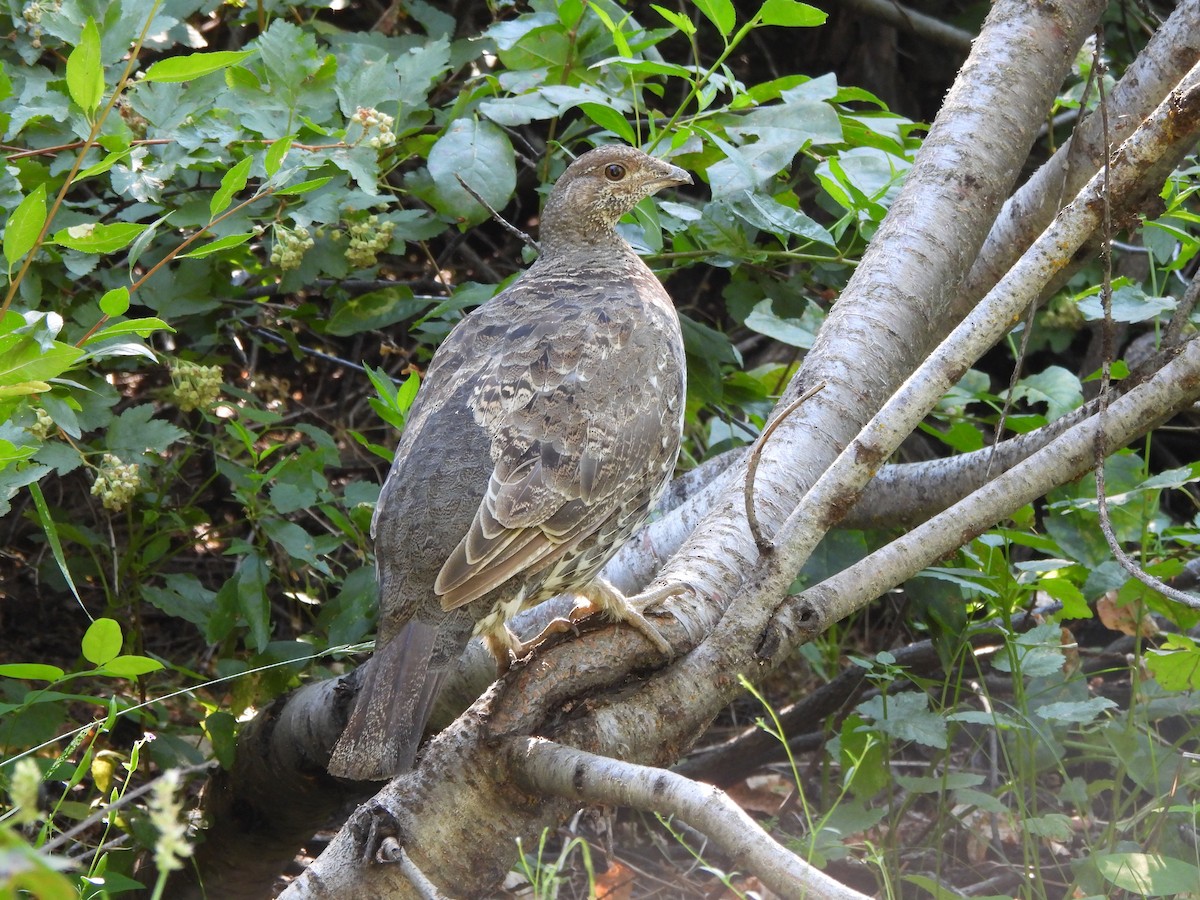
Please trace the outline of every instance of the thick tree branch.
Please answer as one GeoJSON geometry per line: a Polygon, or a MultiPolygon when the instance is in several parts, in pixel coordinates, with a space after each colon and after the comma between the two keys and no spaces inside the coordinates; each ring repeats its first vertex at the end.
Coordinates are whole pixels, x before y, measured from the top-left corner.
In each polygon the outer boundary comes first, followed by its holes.
{"type": "MultiPolygon", "coordinates": [[[[1104,4],[1089,2],[1062,6],[998,3],[993,9],[894,204],[779,405],[781,409],[814,384],[824,381],[826,388],[780,426],[765,449],[757,477],[757,514],[766,534],[779,543],[779,530],[795,503],[925,355],[932,337],[929,323],[941,321],[1027,155],[1044,112],[1065,75],[1070,58],[1086,36],[1104,4]]],[[[660,575],[659,580],[694,585],[697,590],[666,605],[692,634],[708,632],[749,571],[755,572],[762,562],[744,515],[740,478],[737,492],[726,490],[660,575]]]]}
{"type": "Polygon", "coordinates": [[[1102,423],[1097,415],[1074,427],[1029,458],[953,506],[847,569],[789,600],[774,627],[779,635],[797,634],[807,631],[804,610],[816,604],[834,621],[844,617],[963,545],[1015,510],[1092,469],[1095,444],[1101,437],[1107,453],[1112,453],[1200,398],[1200,339],[1193,339],[1182,348],[1177,357],[1146,381],[1111,403],[1102,423]]]}
{"type": "MultiPolygon", "coordinates": [[[[1006,202],[951,309],[956,318],[965,315],[990,286],[994,285],[1052,219],[1066,199],[1073,196],[1099,170],[1106,154],[1100,116],[1087,115],[1071,138],[1006,202]]],[[[1179,4],[1124,74],[1108,98],[1111,141],[1118,145],[1149,115],[1178,84],[1180,74],[1200,62],[1200,3],[1187,0],[1179,4]]]]}
{"type": "Polygon", "coordinates": [[[696,782],[669,771],[631,764],[569,748],[543,739],[533,738],[513,742],[509,755],[516,778],[531,792],[562,797],[578,803],[615,805],[675,816],[707,836],[732,857],[739,869],[743,867],[783,898],[823,898],[827,900],[867,900],[866,896],[835,881],[776,842],[759,825],[720,789],[696,782]]]}

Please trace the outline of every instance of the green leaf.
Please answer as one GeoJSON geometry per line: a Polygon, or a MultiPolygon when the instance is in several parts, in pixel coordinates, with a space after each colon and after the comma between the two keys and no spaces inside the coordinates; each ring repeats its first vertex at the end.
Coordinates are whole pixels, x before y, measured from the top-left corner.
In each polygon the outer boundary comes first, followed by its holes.
{"type": "Polygon", "coordinates": [[[148,226],[134,223],[115,223],[109,224],[85,223],[60,230],[54,236],[54,243],[88,254],[104,254],[114,252],[124,247],[146,230],[148,226]]]}
{"type": "Polygon", "coordinates": [[[860,717],[850,713],[843,723],[839,737],[838,753],[844,774],[844,783],[855,796],[865,800],[871,798],[891,783],[891,772],[889,768],[883,740],[871,729],[865,728],[866,722],[860,717]]]}
{"type": "Polygon", "coordinates": [[[281,196],[294,196],[307,193],[322,187],[330,181],[332,177],[326,176],[314,179],[303,181],[293,185],[274,190],[274,195],[281,196]]]}
{"type": "Polygon", "coordinates": [[[250,646],[260,653],[270,642],[270,606],[266,591],[268,580],[268,571],[265,563],[257,553],[251,552],[244,558],[235,576],[237,605],[251,631],[250,646]]]}
{"type": "Polygon", "coordinates": [[[264,165],[267,176],[272,178],[279,169],[290,148],[295,136],[290,135],[278,139],[271,143],[265,155],[264,165]]]}
{"type": "Polygon", "coordinates": [[[123,639],[120,624],[111,618],[99,618],[92,622],[82,639],[81,648],[84,658],[95,665],[103,665],[117,657],[121,650],[123,639]]]}
{"type": "Polygon", "coordinates": [[[122,287],[105,292],[99,302],[100,309],[107,317],[114,318],[122,315],[128,310],[130,303],[129,291],[127,287],[122,287]]]}
{"type": "Polygon", "coordinates": [[[24,337],[0,353],[0,386],[46,381],[59,376],[70,368],[83,354],[83,350],[55,340],[47,347],[42,347],[33,337],[24,337]]]}
{"type": "Polygon", "coordinates": [[[1095,720],[1105,711],[1119,705],[1114,701],[1105,697],[1094,697],[1083,701],[1062,701],[1041,705],[1034,710],[1035,714],[1043,719],[1064,724],[1086,724],[1095,720]]]}
{"type": "Polygon", "coordinates": [[[207,626],[216,609],[216,592],[205,588],[195,576],[183,574],[169,574],[164,577],[165,587],[143,586],[141,590],[144,599],[168,615],[188,621],[202,630],[207,626]]]}
{"type": "Polygon", "coordinates": [[[1136,852],[1093,854],[1091,860],[1104,878],[1117,887],[1142,897],[1182,895],[1195,890],[1200,881],[1200,869],[1195,864],[1157,854],[1136,852]]]}
{"type": "Polygon", "coordinates": [[[4,231],[3,244],[4,254],[10,268],[34,247],[46,220],[46,187],[44,181],[22,200],[10,217],[4,231]]]}
{"type": "Polygon", "coordinates": [[[736,23],[736,13],[731,0],[693,0],[696,7],[715,25],[722,36],[727,37],[731,34],[736,23]]]}
{"type": "Polygon", "coordinates": [[[128,147],[117,151],[108,153],[98,162],[80,171],[75,179],[75,183],[108,171],[117,163],[125,159],[131,155],[133,149],[128,147]]]}
{"type": "Polygon", "coordinates": [[[251,165],[253,161],[252,157],[247,156],[226,172],[222,178],[220,187],[210,201],[210,215],[214,218],[231,204],[233,196],[244,188],[247,182],[251,165]]]}
{"type": "Polygon", "coordinates": [[[1073,831],[1070,817],[1059,813],[1051,813],[1043,815],[1026,817],[1021,820],[1021,826],[1031,834],[1039,837],[1062,842],[1070,841],[1073,835],[1073,831]]]}
{"type": "Polygon", "coordinates": [[[362,294],[358,296],[336,301],[324,331],[329,334],[343,336],[385,328],[411,317],[415,317],[428,307],[429,300],[413,298],[411,289],[404,284],[362,294]]]}
{"type": "Polygon", "coordinates": [[[929,696],[922,692],[908,692],[874,697],[860,704],[857,709],[860,714],[875,720],[876,726],[895,739],[915,742],[940,749],[945,749],[947,745],[947,727],[944,719],[929,709],[929,696]]]}
{"type": "Polygon", "coordinates": [[[115,453],[126,450],[129,455],[139,456],[147,451],[158,453],[165,451],[170,445],[189,436],[186,431],[161,419],[153,419],[154,405],[143,404],[126,410],[111,422],[106,437],[107,448],[115,453]]]}
{"type": "Polygon", "coordinates": [[[56,681],[62,678],[65,671],[55,665],[32,663],[13,663],[11,664],[0,664],[0,676],[32,680],[56,681]]]}
{"type": "Polygon", "coordinates": [[[151,658],[137,655],[119,655],[104,663],[102,668],[105,673],[119,677],[132,678],[165,668],[160,662],[151,658]]]}
{"type": "Polygon", "coordinates": [[[985,776],[973,772],[947,772],[944,776],[938,775],[925,776],[896,774],[896,782],[906,790],[919,793],[938,793],[944,790],[959,790],[975,787],[986,781],[985,776]]]}
{"type": "Polygon", "coordinates": [[[105,328],[92,335],[85,344],[85,346],[104,340],[132,334],[142,337],[146,337],[155,331],[166,330],[174,334],[176,330],[159,318],[153,317],[145,317],[116,323],[105,328]]]}
{"type": "Polygon", "coordinates": [[[156,62],[147,69],[142,81],[147,82],[174,83],[194,80],[208,74],[236,65],[254,54],[254,49],[245,51],[218,51],[167,58],[156,62]]]}
{"type": "Polygon", "coordinates": [[[651,4],[651,7],[683,34],[687,36],[695,35],[696,31],[696,27],[690,19],[682,14],[665,8],[656,4],[651,4]]]}
{"type": "Polygon", "coordinates": [[[1032,403],[1047,403],[1047,418],[1052,421],[1083,404],[1083,399],[1081,382],[1075,374],[1060,366],[1051,366],[1042,372],[1021,379],[1013,390],[1013,398],[1032,403]]]}
{"type": "Polygon", "coordinates": [[[795,27],[809,27],[823,24],[827,18],[827,13],[810,5],[794,0],[765,0],[760,10],[761,20],[764,25],[771,25],[795,27]]]}
{"type": "Polygon", "coordinates": [[[69,570],[59,537],[57,523],[51,518],[43,493],[35,480],[29,484],[29,490],[37,511],[39,519],[55,560],[64,579],[79,604],[83,606],[82,600],[69,570]]]}
{"type": "Polygon", "coordinates": [[[579,109],[597,125],[611,132],[628,144],[637,144],[635,131],[624,115],[611,107],[596,103],[581,103],[579,109]]]}
{"type": "Polygon", "coordinates": [[[816,330],[799,319],[787,319],[776,316],[772,309],[773,300],[768,298],[757,303],[745,320],[746,327],[786,344],[809,350],[813,345],[816,335],[816,330]]]}
{"type": "Polygon", "coordinates": [[[485,220],[490,214],[459,183],[458,176],[495,209],[502,209],[508,202],[516,186],[515,154],[507,135],[494,123],[472,119],[459,119],[451,124],[444,135],[429,149],[428,170],[435,183],[435,201],[441,211],[460,221],[473,223],[485,220]]]}
{"type": "Polygon", "coordinates": [[[204,732],[208,737],[218,761],[223,768],[227,770],[233,767],[236,753],[236,719],[227,712],[218,710],[208,715],[205,719],[203,724],[204,732]]]}
{"type": "Polygon", "coordinates": [[[1195,690],[1200,687],[1200,644],[1185,635],[1170,634],[1165,637],[1162,647],[1148,651],[1146,657],[1146,665],[1156,680],[1165,690],[1172,691],[1195,690]]]}
{"type": "Polygon", "coordinates": [[[80,40],[68,57],[66,67],[66,77],[69,93],[74,102],[89,115],[97,109],[104,92],[104,78],[101,57],[101,42],[99,30],[94,19],[89,16],[83,28],[80,40]]]}
{"type": "Polygon", "coordinates": [[[196,249],[178,255],[178,258],[202,258],[245,243],[255,236],[251,231],[239,234],[229,235],[217,239],[196,249]]]}
{"type": "Polygon", "coordinates": [[[1085,619],[1092,618],[1092,612],[1082,591],[1073,583],[1065,578],[1041,578],[1038,583],[1038,588],[1051,598],[1062,604],[1062,617],[1066,619],[1085,619]]]}
{"type": "MultiPolygon", "coordinates": [[[[1163,313],[1175,309],[1177,302],[1173,297],[1149,296],[1140,285],[1119,281],[1112,292],[1111,305],[1111,314],[1114,322],[1133,323],[1153,320],[1163,313]]],[[[1102,299],[1097,292],[1077,302],[1078,309],[1088,321],[1102,320],[1104,316],[1102,299]]]]}

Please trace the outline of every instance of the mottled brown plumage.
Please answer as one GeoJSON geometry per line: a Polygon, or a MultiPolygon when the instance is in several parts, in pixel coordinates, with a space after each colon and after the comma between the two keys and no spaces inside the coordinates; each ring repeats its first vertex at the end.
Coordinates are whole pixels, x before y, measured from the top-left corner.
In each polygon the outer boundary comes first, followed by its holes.
{"type": "Polygon", "coordinates": [[[463,320],[449,335],[430,364],[379,499],[373,525],[380,585],[380,619],[376,654],[329,767],[332,773],[357,780],[384,779],[410,768],[441,680],[473,633],[481,634],[504,664],[513,643],[505,624],[518,611],[562,592],[583,592],[657,636],[640,615],[621,608],[622,599],[595,576],[644,519],[672,473],[679,446],[684,404],[685,357],[677,315],[660,282],[615,230],[617,220],[645,197],[665,187],[692,182],[687,172],[626,146],[590,150],[570,165],[557,182],[542,214],[540,257],[516,282],[463,320]]]}

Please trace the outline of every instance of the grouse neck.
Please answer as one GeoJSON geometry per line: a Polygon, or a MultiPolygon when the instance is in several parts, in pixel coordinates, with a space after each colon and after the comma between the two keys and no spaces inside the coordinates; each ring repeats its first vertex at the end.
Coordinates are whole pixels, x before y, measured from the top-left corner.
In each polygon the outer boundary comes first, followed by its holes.
{"type": "Polygon", "coordinates": [[[540,237],[540,257],[610,257],[616,254],[633,254],[633,250],[626,240],[610,226],[588,228],[580,221],[564,228],[544,219],[540,237]]]}

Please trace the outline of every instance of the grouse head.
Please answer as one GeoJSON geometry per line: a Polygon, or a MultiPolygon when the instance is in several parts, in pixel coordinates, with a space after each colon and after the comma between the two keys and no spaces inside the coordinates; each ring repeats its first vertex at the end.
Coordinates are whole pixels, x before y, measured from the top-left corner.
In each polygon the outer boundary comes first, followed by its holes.
{"type": "Polygon", "coordinates": [[[615,231],[616,222],[643,199],[666,187],[694,183],[691,175],[682,169],[623,144],[592,149],[572,162],[556,182],[542,214],[540,238],[544,253],[582,245],[594,245],[620,240],[615,231]]]}

